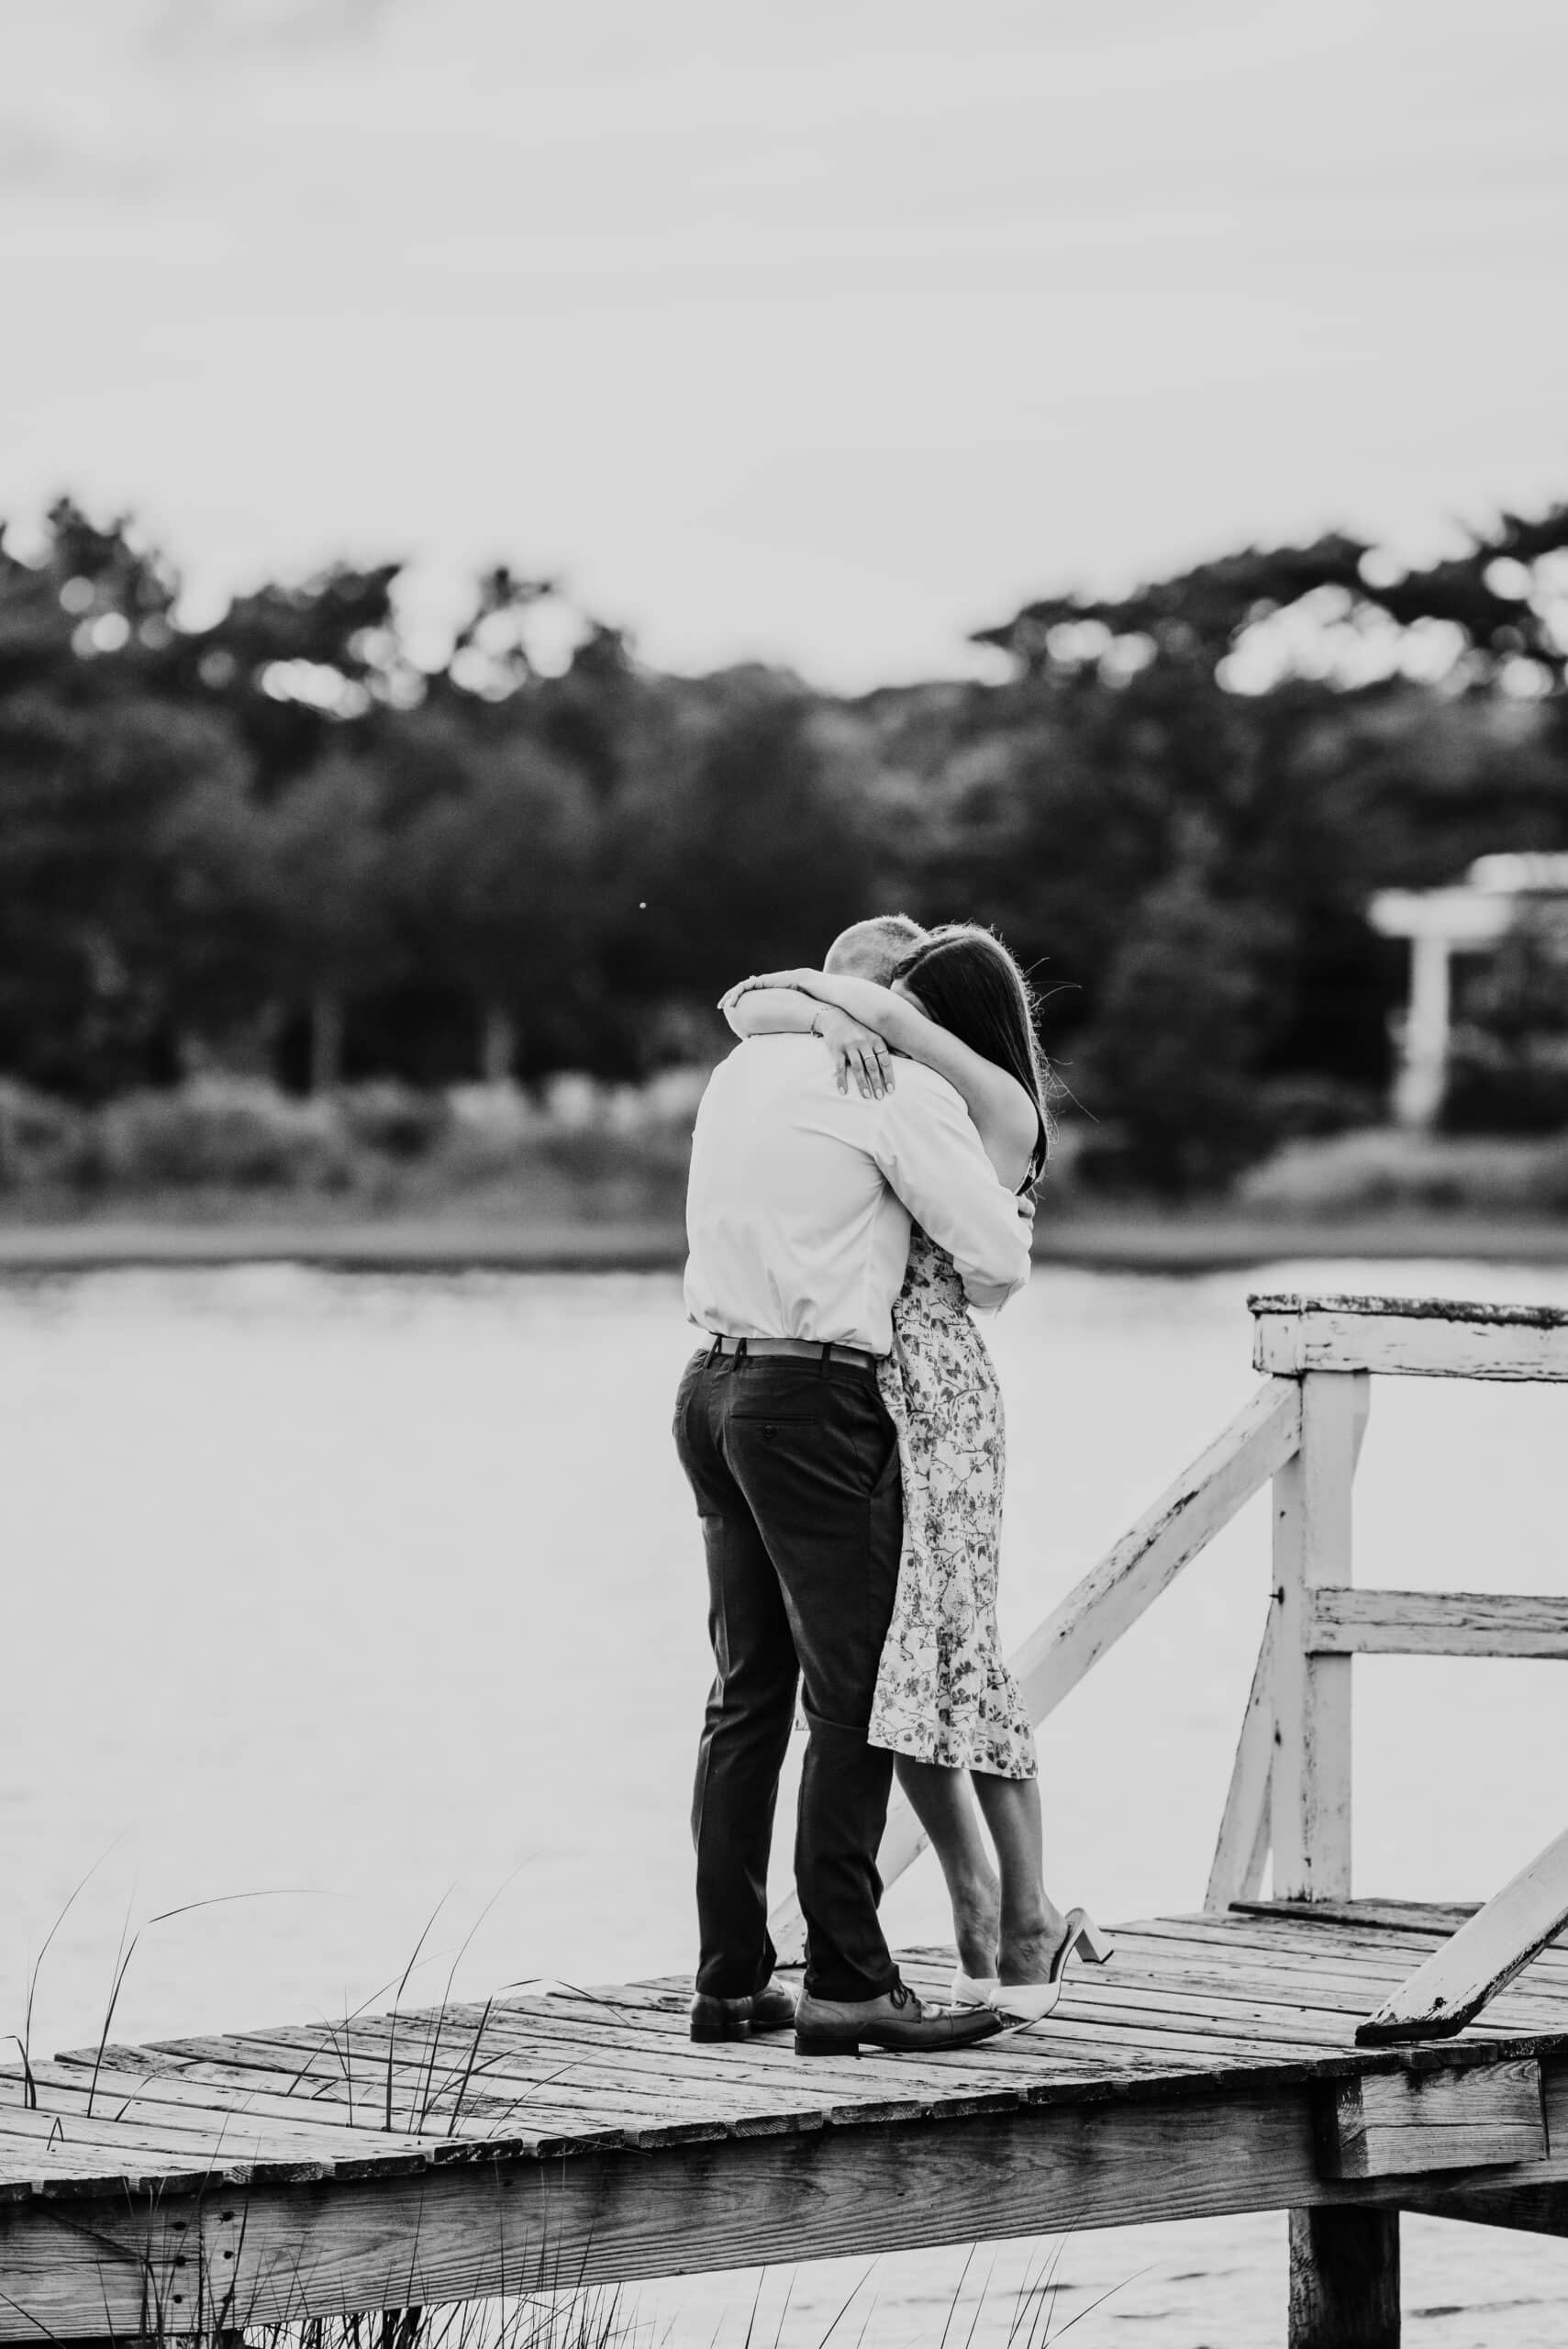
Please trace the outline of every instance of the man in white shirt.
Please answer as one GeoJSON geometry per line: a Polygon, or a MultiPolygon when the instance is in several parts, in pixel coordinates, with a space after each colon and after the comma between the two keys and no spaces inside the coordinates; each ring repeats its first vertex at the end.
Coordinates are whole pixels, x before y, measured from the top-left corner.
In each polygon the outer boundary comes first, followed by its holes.
{"type": "MultiPolygon", "coordinates": [[[[901,1059],[895,1086],[875,1100],[840,1091],[828,1056],[815,1036],[765,1036],[744,1041],[715,1072],[696,1118],[688,1198],[687,1312],[710,1337],[687,1366],[677,1398],[673,1432],[704,1526],[716,1674],[700,1746],[693,1813],[700,1947],[691,2025],[694,2039],[728,2039],[795,2023],[799,2053],[868,2043],[907,2050],[968,2044],[998,2028],[988,2009],[929,2015],[900,1981],[879,1924],[876,1863],[891,1786],[892,1754],[868,1745],[865,1733],[895,1589],[902,1533],[902,1495],[895,1430],[878,1394],[876,1363],[892,1347],[892,1307],[904,1279],[912,1216],[952,1257],[973,1304],[996,1308],[1027,1280],[1028,1218],[997,1179],[957,1092],[931,1069],[901,1059]],[[778,1782],[799,1682],[808,1730],[795,1846],[795,1876],[809,1939],[800,2013],[772,1978],[776,1955],[767,1931],[766,1877],[778,1782]]],[[[886,976],[885,924],[866,923],[837,941],[828,965],[886,976]]]]}

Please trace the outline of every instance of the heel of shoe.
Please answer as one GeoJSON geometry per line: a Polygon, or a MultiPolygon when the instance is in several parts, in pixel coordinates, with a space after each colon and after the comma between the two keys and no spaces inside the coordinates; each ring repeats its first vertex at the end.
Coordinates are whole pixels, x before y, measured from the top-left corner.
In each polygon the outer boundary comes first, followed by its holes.
{"type": "Polygon", "coordinates": [[[1073,1916],[1075,1930],[1070,1937],[1070,1947],[1084,1963],[1103,1966],[1114,1956],[1115,1943],[1085,1911],[1074,1911],[1073,1916]]]}

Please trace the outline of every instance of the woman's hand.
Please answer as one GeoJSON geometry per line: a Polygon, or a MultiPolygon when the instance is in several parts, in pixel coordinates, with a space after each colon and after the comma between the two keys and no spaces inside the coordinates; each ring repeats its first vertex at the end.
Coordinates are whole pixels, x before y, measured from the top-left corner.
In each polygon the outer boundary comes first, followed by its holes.
{"type": "Polygon", "coordinates": [[[846,1094],[852,1076],[862,1097],[882,1099],[893,1087],[892,1053],[885,1041],[874,1031],[842,1012],[829,1009],[822,1015],[817,1028],[835,1067],[839,1090],[846,1094]]]}

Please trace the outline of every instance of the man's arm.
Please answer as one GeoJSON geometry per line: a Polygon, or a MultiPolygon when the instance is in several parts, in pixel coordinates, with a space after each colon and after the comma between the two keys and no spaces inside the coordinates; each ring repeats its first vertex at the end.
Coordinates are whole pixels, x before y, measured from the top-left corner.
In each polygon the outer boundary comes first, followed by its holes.
{"type": "Polygon", "coordinates": [[[930,1238],[951,1254],[972,1305],[995,1310],[1025,1285],[1029,1271],[1029,1224],[1019,1200],[1000,1183],[957,1092],[944,1078],[913,1063],[868,1122],[867,1146],[889,1185],[930,1238]]]}

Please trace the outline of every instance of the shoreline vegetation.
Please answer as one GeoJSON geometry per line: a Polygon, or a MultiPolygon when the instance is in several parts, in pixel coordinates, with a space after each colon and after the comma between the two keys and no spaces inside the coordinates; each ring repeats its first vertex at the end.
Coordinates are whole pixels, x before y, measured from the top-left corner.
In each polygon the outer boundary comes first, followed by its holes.
{"type": "MultiPolygon", "coordinates": [[[[0,526],[0,1030],[5,1213],[38,1225],[179,1196],[178,1212],[233,1221],[218,1194],[295,1191],[306,1220],[470,1216],[648,1223],[678,1213],[679,1158],[636,1104],[728,1044],[717,1000],[746,971],[789,966],[875,908],[995,924],[1041,996],[1042,1041],[1084,1114],[1057,1211],[1164,1197],[1203,1212],[1293,1146],[1338,1139],[1353,1154],[1384,1114],[1408,991],[1407,949],[1372,922],[1377,894],[1447,887],[1485,856],[1568,853],[1568,505],[1489,522],[1424,570],[1339,531],[1300,547],[1239,548],[1112,598],[1053,593],[973,633],[989,674],[911,680],[845,697],[760,662],[692,676],[659,671],[545,579],[501,563],[484,574],[449,649],[410,635],[395,562],[261,582],[215,617],[192,606],[178,565],[128,517],[103,520],[63,495],[32,530],[0,526]],[[589,1087],[593,1150],[563,1127],[572,1086],[589,1087]]],[[[1568,919],[1547,892],[1454,984],[1445,1124],[1456,1138],[1568,1130],[1568,919]]],[[[1527,1200],[1475,1196],[1475,1170],[1420,1174],[1408,1208],[1551,1218],[1568,1210],[1568,1181],[1538,1169],[1527,1200]]],[[[1406,1205],[1404,1174],[1358,1162],[1342,1209],[1406,1205]]]]}
{"type": "MultiPolygon", "coordinates": [[[[512,1085],[421,1090],[380,1081],[300,1100],[260,1078],[215,1074],[84,1108],[13,1084],[0,1085],[0,1271],[16,1273],[286,1262],[349,1272],[674,1270],[684,1259],[683,1209],[689,1130],[706,1069],[674,1068],[638,1087],[566,1074],[534,1091],[512,1085]]],[[[1225,1188],[1175,1203],[1107,1184],[1096,1163],[1097,1129],[1068,1123],[1040,1197],[1036,1261],[1110,1270],[1209,1271],[1288,1258],[1420,1257],[1568,1264],[1568,1139],[1424,1135],[1377,1125],[1290,1143],[1225,1188]]]]}

